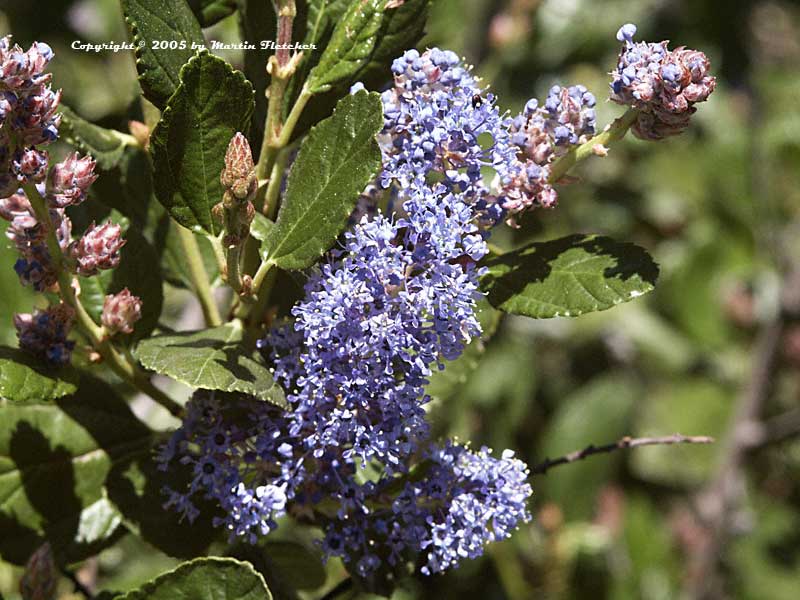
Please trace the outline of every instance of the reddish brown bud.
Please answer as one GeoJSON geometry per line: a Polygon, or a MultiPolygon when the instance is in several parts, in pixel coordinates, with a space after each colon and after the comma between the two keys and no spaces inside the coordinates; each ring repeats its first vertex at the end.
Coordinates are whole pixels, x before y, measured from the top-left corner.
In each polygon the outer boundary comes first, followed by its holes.
{"type": "Polygon", "coordinates": [[[140,298],[131,294],[127,287],[122,290],[122,291],[114,295],[106,295],[102,313],[102,323],[111,335],[121,332],[128,334],[132,333],[134,325],[141,317],[142,302],[140,298]]]}
{"type": "Polygon", "coordinates": [[[245,136],[240,133],[236,133],[229,143],[225,159],[225,167],[221,174],[220,180],[223,186],[238,200],[249,200],[256,193],[257,181],[251,148],[245,136]]]}
{"type": "Polygon", "coordinates": [[[51,548],[49,543],[45,543],[33,553],[26,564],[25,572],[19,583],[20,594],[24,600],[51,600],[55,598],[58,573],[55,565],[51,548]]]}

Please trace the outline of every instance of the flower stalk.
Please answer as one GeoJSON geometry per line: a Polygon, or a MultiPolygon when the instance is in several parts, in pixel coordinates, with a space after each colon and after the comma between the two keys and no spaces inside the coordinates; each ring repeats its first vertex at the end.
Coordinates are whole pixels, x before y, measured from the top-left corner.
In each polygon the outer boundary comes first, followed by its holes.
{"type": "Polygon", "coordinates": [[[42,223],[46,231],[46,244],[58,276],[59,292],[62,301],[74,311],[76,322],[81,333],[85,336],[115,374],[149,396],[175,416],[180,417],[183,413],[183,408],[176,402],[153,385],[146,374],[141,370],[135,362],[129,360],[115,348],[105,327],[98,325],[88,313],[78,297],[78,282],[65,267],[63,255],[57,239],[54,226],[46,202],[34,185],[26,184],[24,189],[37,220],[42,223]]]}

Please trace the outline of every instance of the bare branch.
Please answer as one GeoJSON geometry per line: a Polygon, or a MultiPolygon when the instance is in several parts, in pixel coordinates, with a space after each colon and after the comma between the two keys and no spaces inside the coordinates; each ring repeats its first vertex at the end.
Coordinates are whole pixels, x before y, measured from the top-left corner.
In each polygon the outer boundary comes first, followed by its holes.
{"type": "Polygon", "coordinates": [[[600,446],[590,445],[582,450],[578,450],[555,459],[547,458],[542,462],[530,468],[530,474],[545,474],[549,469],[561,465],[573,463],[594,455],[613,452],[619,450],[654,445],[695,444],[707,444],[715,442],[714,438],[706,436],[686,436],[678,433],[669,436],[653,437],[645,437],[633,438],[627,435],[615,442],[600,446]]]}

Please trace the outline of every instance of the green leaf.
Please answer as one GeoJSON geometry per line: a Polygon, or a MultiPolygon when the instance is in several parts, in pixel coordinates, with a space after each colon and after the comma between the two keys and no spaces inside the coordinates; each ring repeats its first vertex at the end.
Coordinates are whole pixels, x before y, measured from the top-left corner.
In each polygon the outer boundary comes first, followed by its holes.
{"type": "Polygon", "coordinates": [[[274,227],[269,231],[263,244],[269,261],[283,269],[302,269],[309,266],[330,247],[344,228],[360,194],[375,175],[381,164],[381,154],[375,136],[383,125],[382,106],[378,94],[360,92],[341,99],[333,115],[313,128],[302,146],[289,174],[286,193],[274,227]]]}
{"type": "Polygon", "coordinates": [[[262,260],[266,260],[267,254],[263,243],[267,238],[271,229],[275,228],[275,223],[260,213],[256,213],[250,228],[250,234],[253,238],[262,243],[260,247],[260,253],[262,260]]]}
{"type": "Polygon", "coordinates": [[[120,532],[121,516],[108,501],[104,487],[105,479],[111,468],[134,455],[149,451],[152,441],[151,431],[135,417],[122,399],[105,383],[87,376],[83,378],[76,395],[58,399],[52,404],[16,405],[0,400],[0,554],[7,560],[21,564],[45,540],[50,542],[57,555],[68,562],[81,560],[114,541],[120,532]]]}
{"type": "Polygon", "coordinates": [[[618,304],[629,301],[653,290],[658,276],[658,267],[645,250],[629,243],[622,243],[600,236],[573,235],[555,240],[531,244],[523,248],[489,260],[487,264],[489,271],[481,283],[490,303],[497,308],[506,312],[537,318],[572,317],[595,311],[606,310],[618,304]]]}
{"type": "Polygon", "coordinates": [[[307,82],[310,92],[315,94],[327,91],[332,87],[348,81],[358,73],[369,61],[376,46],[383,19],[383,8],[386,0],[356,0],[351,3],[348,9],[341,18],[332,34],[331,39],[320,58],[319,63],[311,70],[307,82]]]}
{"type": "Polygon", "coordinates": [[[117,293],[127,287],[131,293],[142,300],[142,318],[135,324],[132,339],[140,339],[150,334],[156,326],[160,317],[163,304],[163,282],[160,269],[153,268],[160,260],[154,248],[135,227],[130,226],[130,221],[118,213],[112,213],[110,220],[121,225],[126,242],[122,249],[119,267],[113,270],[106,270],[91,278],[81,278],[81,298],[88,312],[96,321],[100,320],[106,295],[117,293]]]}
{"type": "Polygon", "coordinates": [[[234,13],[237,7],[237,0],[188,0],[192,11],[202,27],[209,27],[234,13]]]}
{"type": "Polygon", "coordinates": [[[244,393],[285,408],[287,404],[282,390],[274,381],[269,370],[256,354],[248,352],[242,346],[243,333],[241,326],[231,323],[219,327],[199,331],[157,336],[140,342],[134,353],[144,367],[172,378],[194,388],[244,393]]]}
{"type": "Polygon", "coordinates": [[[123,158],[126,148],[137,143],[131,136],[115,130],[103,128],[81,118],[63,103],[59,107],[62,117],[59,133],[62,139],[83,153],[91,155],[102,170],[110,170],[117,166],[123,158]]]}
{"type": "Polygon", "coordinates": [[[124,16],[136,47],[136,63],[140,83],[145,97],[159,108],[163,108],[169,99],[179,86],[181,68],[205,43],[201,28],[185,0],[121,0],[124,16]],[[178,47],[168,47],[164,49],[155,49],[153,44],[175,42],[178,47]]]}
{"type": "Polygon", "coordinates": [[[219,225],[215,223],[211,213],[212,207],[221,201],[223,193],[220,177],[228,144],[236,132],[247,132],[254,106],[253,89],[242,73],[233,69],[227,62],[206,52],[201,52],[190,60],[181,71],[180,85],[164,110],[162,117],[151,138],[151,149],[155,171],[155,184],[156,196],[177,222],[191,229],[201,229],[212,234],[218,233],[219,225]]]}
{"type": "Polygon", "coordinates": [[[318,64],[323,52],[329,44],[332,32],[351,3],[349,0],[310,0],[306,5],[305,15],[299,11],[295,24],[305,25],[305,32],[302,39],[303,46],[314,46],[313,49],[304,50],[302,59],[295,74],[288,83],[286,94],[289,101],[285,103],[284,109],[288,112],[296,99],[311,69],[318,64]],[[305,23],[301,23],[304,16],[305,23]]]}
{"type": "MultiPolygon", "coordinates": [[[[166,228],[163,240],[162,265],[165,269],[165,276],[172,285],[189,289],[194,289],[183,247],[178,235],[174,232],[174,228],[179,226],[173,223],[172,227],[166,228]]],[[[213,286],[220,282],[220,270],[212,244],[208,236],[197,234],[195,238],[198,244],[206,273],[208,274],[209,282],[213,286]]]]}
{"type": "MultiPolygon", "coordinates": [[[[297,138],[322,119],[330,115],[338,98],[344,95],[351,84],[356,81],[362,81],[368,89],[381,89],[391,78],[390,64],[407,49],[414,47],[424,33],[424,29],[428,16],[430,0],[407,0],[399,6],[384,10],[374,44],[367,59],[359,60],[350,74],[343,77],[325,93],[319,93],[310,100],[293,132],[293,138],[297,138]]],[[[304,42],[316,44],[319,49],[327,48],[333,27],[342,21],[342,15],[348,3],[335,0],[318,0],[308,5],[307,32],[304,42]]],[[[298,71],[302,74],[319,63],[321,50],[306,53],[298,71]]],[[[295,76],[290,82],[287,92],[290,102],[286,104],[288,111],[299,93],[304,77],[295,76]]]]}
{"type": "Polygon", "coordinates": [[[117,596],[117,600],[271,600],[272,596],[262,576],[254,570],[250,564],[233,559],[212,557],[213,558],[199,558],[182,564],[172,571],[165,573],[137,590],[117,596]]]}
{"type": "Polygon", "coordinates": [[[77,390],[78,376],[77,372],[69,366],[55,369],[42,364],[26,353],[20,350],[0,346],[0,398],[19,403],[32,402],[48,402],[73,393],[77,390]]]}
{"type": "Polygon", "coordinates": [[[431,0],[407,0],[402,4],[395,8],[385,10],[377,38],[377,44],[368,62],[360,71],[356,77],[368,87],[374,86],[379,89],[382,84],[390,77],[390,66],[393,60],[399,56],[406,50],[414,47],[424,34],[431,0]]]}

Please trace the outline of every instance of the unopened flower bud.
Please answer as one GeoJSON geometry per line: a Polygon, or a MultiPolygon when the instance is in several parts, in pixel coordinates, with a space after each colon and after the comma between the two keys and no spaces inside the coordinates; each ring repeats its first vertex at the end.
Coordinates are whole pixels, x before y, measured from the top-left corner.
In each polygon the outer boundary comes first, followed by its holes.
{"type": "Polygon", "coordinates": [[[77,262],[77,272],[83,276],[89,276],[96,275],[100,270],[116,268],[119,264],[120,258],[120,251],[125,242],[121,235],[121,226],[109,222],[99,226],[93,224],[80,240],[74,243],[71,249],[72,258],[77,262]]]}
{"type": "Polygon", "coordinates": [[[73,153],[62,162],[55,165],[51,171],[47,181],[46,196],[51,205],[57,208],[64,208],[68,206],[80,204],[85,200],[88,189],[98,176],[94,172],[95,162],[89,155],[79,159],[78,153],[73,153]]]}
{"type": "Polygon", "coordinates": [[[12,168],[20,185],[27,183],[39,183],[44,179],[47,171],[48,163],[48,154],[44,151],[39,151],[32,147],[26,149],[18,150],[15,154],[13,161],[12,168]]]}
{"type": "Polygon", "coordinates": [[[44,542],[31,556],[26,564],[25,571],[20,581],[19,588],[23,600],[51,600],[55,598],[58,579],[58,572],[56,568],[50,544],[44,542]]]}
{"type": "Polygon", "coordinates": [[[131,120],[128,124],[130,133],[136,140],[142,148],[146,150],[149,148],[151,129],[143,122],[135,120],[131,120]]]}
{"type": "Polygon", "coordinates": [[[229,143],[225,159],[225,166],[221,174],[220,180],[223,186],[239,201],[251,200],[257,190],[257,181],[252,153],[249,143],[246,137],[240,133],[236,133],[229,143]]]}
{"type": "Polygon", "coordinates": [[[132,333],[134,325],[141,317],[142,302],[140,298],[131,294],[126,287],[120,292],[113,295],[107,295],[105,299],[101,319],[104,326],[112,336],[113,335],[120,332],[128,334],[132,333]]]}
{"type": "Polygon", "coordinates": [[[647,140],[657,140],[682,133],[689,125],[690,116],[696,111],[694,104],[706,100],[716,87],[716,79],[709,75],[710,62],[704,53],[682,47],[670,51],[666,40],[659,43],[633,42],[636,26],[627,23],[619,31],[616,38],[625,44],[619,56],[616,72],[612,72],[611,101],[634,107],[639,111],[639,116],[632,129],[636,136],[647,140]]]}
{"type": "Polygon", "coordinates": [[[74,320],[74,312],[67,304],[60,304],[41,311],[37,311],[32,314],[16,314],[13,319],[19,340],[19,348],[53,365],[62,365],[69,362],[74,342],[66,340],[74,320]]]}

